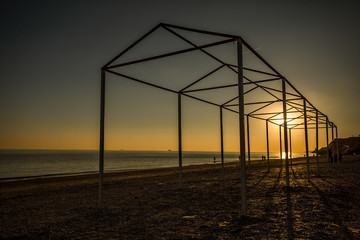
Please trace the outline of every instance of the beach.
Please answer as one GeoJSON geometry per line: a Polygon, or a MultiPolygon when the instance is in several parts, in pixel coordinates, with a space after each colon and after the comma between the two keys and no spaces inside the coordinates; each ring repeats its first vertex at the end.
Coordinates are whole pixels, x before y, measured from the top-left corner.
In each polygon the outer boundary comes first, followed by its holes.
{"type": "Polygon", "coordinates": [[[311,158],[311,181],[307,180],[306,163],[304,158],[294,159],[290,174],[290,188],[286,187],[284,164],[280,165],[279,160],[272,160],[270,172],[265,162],[259,162],[247,166],[248,213],[247,217],[241,216],[241,195],[240,169],[238,163],[227,163],[223,171],[220,164],[211,164],[183,167],[183,184],[180,188],[178,168],[167,168],[105,174],[104,185],[104,201],[102,206],[98,208],[98,176],[94,174],[0,182],[1,216],[0,239],[360,239],[360,156],[345,156],[341,163],[330,164],[321,159],[318,169],[315,158],[311,158]]]}

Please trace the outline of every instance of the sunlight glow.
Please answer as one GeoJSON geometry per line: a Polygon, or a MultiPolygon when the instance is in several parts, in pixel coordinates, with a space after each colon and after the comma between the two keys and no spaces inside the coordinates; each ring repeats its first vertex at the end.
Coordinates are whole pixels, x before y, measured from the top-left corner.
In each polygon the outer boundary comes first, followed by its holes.
{"type": "MultiPolygon", "coordinates": [[[[282,152],[282,159],[285,159],[286,155],[285,157],[285,152],[282,152]]],[[[289,151],[288,153],[288,157],[290,160],[290,156],[291,156],[289,151]]]]}

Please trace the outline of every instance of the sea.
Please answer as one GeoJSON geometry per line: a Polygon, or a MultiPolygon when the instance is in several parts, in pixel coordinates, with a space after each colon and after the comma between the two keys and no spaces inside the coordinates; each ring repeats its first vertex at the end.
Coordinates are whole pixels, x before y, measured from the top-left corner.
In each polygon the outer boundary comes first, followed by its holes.
{"type": "MultiPolygon", "coordinates": [[[[10,150],[0,149],[0,180],[15,180],[70,175],[88,174],[98,172],[99,166],[99,151],[95,150],[10,150]]],[[[171,167],[178,167],[178,151],[117,151],[105,151],[104,160],[104,172],[125,171],[171,167]]],[[[220,152],[183,152],[183,166],[191,165],[208,164],[220,163],[221,159],[220,152]]],[[[224,155],[224,162],[230,162],[239,161],[239,153],[233,152],[226,152],[224,155]]],[[[262,156],[266,156],[266,152],[251,152],[251,161],[260,160],[262,156]]],[[[273,159],[279,158],[279,153],[271,152],[269,157],[273,159]]],[[[304,153],[293,153],[293,157],[302,157],[304,153]]]]}

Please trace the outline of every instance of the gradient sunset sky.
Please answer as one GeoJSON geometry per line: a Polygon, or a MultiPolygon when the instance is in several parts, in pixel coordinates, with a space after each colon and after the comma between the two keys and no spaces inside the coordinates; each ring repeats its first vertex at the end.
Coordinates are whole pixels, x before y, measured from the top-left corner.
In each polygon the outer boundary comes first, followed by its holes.
{"type": "MultiPolygon", "coordinates": [[[[161,22],[218,32],[240,35],[297,88],[311,102],[337,125],[340,138],[360,135],[360,28],[359,1],[215,1],[208,0],[154,1],[121,0],[117,1],[19,1],[7,0],[0,3],[0,112],[0,149],[99,149],[100,71],[102,66],[146,32],[161,22]]],[[[105,149],[142,150],[177,150],[177,96],[128,81],[109,78],[107,88],[105,149]]],[[[216,151],[220,149],[218,109],[189,99],[184,99],[183,150],[209,150],[216,151]]],[[[225,151],[238,151],[237,120],[235,114],[225,113],[225,151]]],[[[263,122],[251,121],[251,139],[252,151],[266,151],[265,126],[263,122]]],[[[294,151],[304,151],[304,133],[293,134],[294,151]]],[[[272,141],[270,151],[278,151],[278,127],[274,126],[269,130],[272,141]]],[[[164,74],[180,77],[179,68],[166,68],[164,74]]],[[[314,150],[315,132],[310,131],[310,150],[314,150]]],[[[321,129],[320,144],[324,145],[325,131],[321,129]]],[[[181,67],[187,67],[186,62],[181,67]]]]}

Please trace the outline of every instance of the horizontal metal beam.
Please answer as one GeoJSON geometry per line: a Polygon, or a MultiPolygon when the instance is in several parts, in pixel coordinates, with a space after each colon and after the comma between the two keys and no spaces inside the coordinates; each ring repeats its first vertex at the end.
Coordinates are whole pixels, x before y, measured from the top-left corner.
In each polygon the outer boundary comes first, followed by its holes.
{"type": "Polygon", "coordinates": [[[180,93],[185,96],[199,101],[215,106],[220,107],[220,105],[206,100],[199,98],[183,93],[179,92],[180,93]]]}
{"type": "Polygon", "coordinates": [[[237,84],[229,84],[231,85],[226,85],[211,87],[198,89],[183,91],[185,93],[197,92],[201,91],[205,91],[219,89],[223,88],[236,87],[239,85],[237,84]]]}
{"type": "MultiPolygon", "coordinates": [[[[264,104],[273,103],[281,101],[282,100],[274,100],[272,101],[268,101],[258,102],[254,102],[244,103],[244,105],[249,105],[264,104]]],[[[240,104],[232,104],[230,105],[225,105],[228,106],[237,106],[240,104]]]]}
{"type": "Polygon", "coordinates": [[[199,33],[211,35],[228,38],[231,38],[235,40],[240,39],[241,39],[241,37],[236,35],[226,34],[210,31],[202,30],[191,28],[174,25],[171,24],[161,23],[162,26],[178,29],[187,31],[199,33]]]}
{"type": "Polygon", "coordinates": [[[245,114],[245,115],[255,119],[263,120],[267,120],[266,119],[258,117],[245,114]]]}
{"type": "MultiPolygon", "coordinates": [[[[211,87],[206,88],[196,89],[184,91],[182,92],[186,93],[202,91],[213,90],[217,89],[233,87],[237,87],[239,85],[237,84],[232,84],[228,85],[224,85],[211,87]]],[[[251,84],[256,84],[264,82],[279,80],[281,78],[277,78],[273,79],[269,79],[256,81],[252,81],[250,82],[244,83],[244,85],[251,84]]],[[[256,87],[260,87],[262,86],[258,86],[256,87]]]]}
{"type": "Polygon", "coordinates": [[[236,40],[230,39],[226,40],[225,40],[209,44],[202,45],[197,47],[194,47],[177,51],[159,55],[151,57],[141,59],[124,63],[114,65],[105,67],[105,71],[106,70],[114,68],[121,67],[125,66],[139,63],[149,61],[167,57],[185,53],[197,50],[204,48],[208,48],[211,47],[228,43],[235,41],[236,40]]]}
{"type": "MultiPolygon", "coordinates": [[[[290,124],[287,125],[293,125],[292,129],[293,128],[297,128],[295,127],[305,125],[305,122],[300,122],[302,123],[290,124]]],[[[312,119],[309,120],[309,117],[306,122],[307,122],[307,125],[316,125],[316,123],[310,123],[308,122],[312,119]]],[[[319,124],[324,124],[320,122],[319,122],[319,124]]]]}
{"type": "MultiPolygon", "coordinates": [[[[259,73],[272,76],[281,77],[278,75],[274,74],[258,70],[244,67],[243,69],[245,70],[259,73]]],[[[233,65],[236,67],[238,66],[233,65]]]]}
{"type": "MultiPolygon", "coordinates": [[[[270,120],[273,120],[271,119],[281,114],[283,114],[283,112],[281,113],[276,113],[272,115],[272,116],[267,118],[268,122],[270,120]]],[[[279,127],[281,125],[280,123],[279,127]]],[[[277,123],[277,125],[278,125],[278,124],[277,123]]]]}
{"type": "MultiPolygon", "coordinates": [[[[301,123],[288,124],[289,126],[296,125],[296,126],[299,125],[303,125],[306,123],[303,122],[301,123]]],[[[316,125],[316,123],[311,123],[307,122],[307,125],[316,125]]]]}
{"type": "MultiPolygon", "coordinates": [[[[287,117],[287,122],[298,119],[304,117],[302,116],[298,116],[300,117],[291,118],[287,117]]],[[[272,120],[283,120],[283,118],[272,118],[272,120]]]]}
{"type": "MultiPolygon", "coordinates": [[[[267,86],[262,86],[265,88],[269,90],[270,90],[282,93],[282,90],[275,89],[267,86]]],[[[288,95],[293,95],[291,96],[302,98],[298,95],[287,92],[285,93],[288,95]]]]}
{"type": "MultiPolygon", "coordinates": [[[[254,102],[244,103],[244,105],[248,105],[261,104],[273,103],[277,102],[281,102],[284,100],[278,99],[280,100],[266,101],[258,102],[254,102]]],[[[233,104],[231,105],[225,105],[228,106],[238,106],[238,104],[233,104]]]]}
{"type": "Polygon", "coordinates": [[[269,101],[255,102],[244,103],[244,105],[251,105],[264,104],[273,103],[283,101],[281,100],[272,100],[274,101],[269,101]]]}
{"type": "MultiPolygon", "coordinates": [[[[304,129],[306,128],[301,127],[301,128],[294,127],[290,127],[289,129],[296,130],[300,129],[304,129]]],[[[312,127],[310,128],[308,127],[307,129],[316,129],[316,127],[312,127]]],[[[324,129],[327,127],[318,127],[318,129],[324,129]]]]}
{"type": "MultiPolygon", "coordinates": [[[[284,113],[282,112],[272,112],[268,113],[256,113],[251,115],[265,115],[278,114],[278,115],[284,113]]],[[[298,111],[287,111],[287,113],[298,113],[298,111]]]]}
{"type": "Polygon", "coordinates": [[[222,108],[225,109],[231,112],[238,114],[239,112],[235,110],[224,107],[222,108]]]}
{"type": "Polygon", "coordinates": [[[258,86],[253,87],[252,89],[248,90],[245,92],[244,91],[244,95],[245,95],[258,88],[260,87],[258,86]]]}
{"type": "Polygon", "coordinates": [[[262,80],[252,81],[248,79],[247,80],[251,82],[247,82],[243,84],[245,85],[252,84],[256,84],[260,83],[274,81],[282,79],[278,77],[276,78],[262,80]]]}
{"type": "Polygon", "coordinates": [[[105,71],[124,78],[137,82],[147,85],[164,90],[170,92],[174,93],[178,93],[178,92],[171,89],[166,88],[161,86],[150,83],[136,78],[129,76],[116,72],[115,72],[111,70],[105,70],[105,71]]]}
{"type": "MultiPolygon", "coordinates": [[[[255,116],[249,115],[250,114],[245,114],[245,115],[255,119],[262,120],[266,121],[267,119],[255,116]]],[[[267,121],[275,125],[279,125],[278,124],[270,120],[267,121]]]]}
{"type": "Polygon", "coordinates": [[[231,112],[238,113],[237,111],[224,107],[220,105],[206,100],[196,97],[189,95],[188,94],[179,92],[182,95],[193,99],[196,100],[209,104],[214,106],[221,107],[224,109],[225,109],[231,112]]]}
{"type": "MultiPolygon", "coordinates": [[[[282,77],[279,75],[275,74],[262,71],[250,68],[244,67],[243,66],[243,70],[245,70],[253,72],[260,73],[266,75],[278,77],[282,77]]],[[[232,67],[237,68],[237,65],[231,64],[227,64],[227,65],[232,67]]]]}
{"type": "Polygon", "coordinates": [[[238,97],[238,96],[235,97],[222,104],[221,106],[224,106],[229,103],[239,98],[238,97]]]}
{"type": "Polygon", "coordinates": [[[184,88],[179,91],[182,92],[187,89],[199,82],[204,79],[211,75],[225,66],[226,65],[222,65],[217,68],[213,70],[207,74],[203,76],[197,80],[190,84],[184,88]]]}
{"type": "MultiPolygon", "coordinates": [[[[291,105],[292,104],[297,106],[300,107],[300,110],[301,108],[303,112],[303,104],[296,103],[292,102],[288,102],[288,105],[291,105]]],[[[301,97],[300,99],[302,99],[301,97]]]]}
{"type": "Polygon", "coordinates": [[[252,114],[256,112],[269,106],[273,104],[274,103],[276,102],[271,102],[261,107],[256,109],[257,110],[254,110],[248,114],[252,114]]]}

